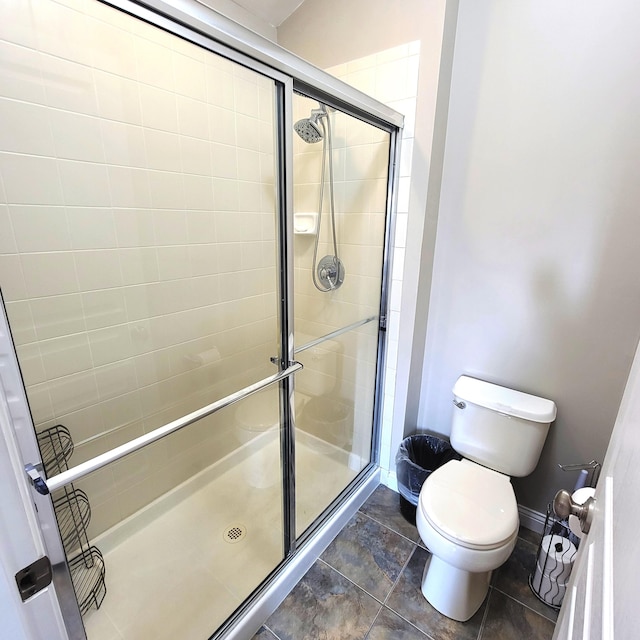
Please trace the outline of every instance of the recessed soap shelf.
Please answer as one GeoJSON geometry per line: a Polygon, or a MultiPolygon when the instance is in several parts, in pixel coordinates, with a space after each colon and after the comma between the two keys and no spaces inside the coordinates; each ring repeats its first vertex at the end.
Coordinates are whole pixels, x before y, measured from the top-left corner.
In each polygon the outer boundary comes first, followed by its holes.
{"type": "Polygon", "coordinates": [[[314,212],[310,212],[308,213],[294,213],[294,233],[300,235],[314,235],[317,233],[318,219],[318,214],[314,212]]]}

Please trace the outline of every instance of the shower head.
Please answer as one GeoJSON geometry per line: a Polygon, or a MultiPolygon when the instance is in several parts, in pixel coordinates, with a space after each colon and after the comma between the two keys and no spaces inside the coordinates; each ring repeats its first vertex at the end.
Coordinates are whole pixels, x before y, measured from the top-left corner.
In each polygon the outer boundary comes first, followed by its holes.
{"type": "Polygon", "coordinates": [[[302,139],[304,141],[308,143],[316,143],[323,139],[323,134],[316,122],[312,121],[311,118],[305,118],[298,121],[293,125],[296,132],[302,139]]]}
{"type": "Polygon", "coordinates": [[[310,117],[301,119],[294,124],[294,129],[299,136],[306,142],[311,144],[316,143],[323,139],[324,135],[322,130],[318,123],[321,118],[327,115],[325,109],[321,105],[321,108],[312,110],[310,117]]]}

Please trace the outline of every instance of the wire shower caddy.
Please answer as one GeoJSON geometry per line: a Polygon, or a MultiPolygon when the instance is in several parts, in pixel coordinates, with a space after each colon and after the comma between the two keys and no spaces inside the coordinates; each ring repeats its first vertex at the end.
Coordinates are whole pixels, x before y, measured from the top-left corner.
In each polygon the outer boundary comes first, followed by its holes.
{"type": "MultiPolygon", "coordinates": [[[[67,558],[73,584],[80,610],[83,615],[93,606],[100,608],[106,594],[105,568],[104,558],[98,548],[90,544],[87,534],[87,528],[91,519],[91,506],[86,493],[70,484],[56,492],[52,497],[53,505],[61,537],[67,558]]],[[[74,450],[74,444],[69,430],[62,425],[57,425],[37,433],[37,438],[44,470],[48,478],[68,469],[68,462],[74,450]]]]}

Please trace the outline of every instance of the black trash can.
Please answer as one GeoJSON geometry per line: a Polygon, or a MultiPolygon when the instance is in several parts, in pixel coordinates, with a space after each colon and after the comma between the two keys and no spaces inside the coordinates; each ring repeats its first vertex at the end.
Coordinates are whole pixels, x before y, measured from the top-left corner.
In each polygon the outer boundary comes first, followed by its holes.
{"type": "Polygon", "coordinates": [[[416,521],[416,510],[421,489],[430,473],[451,460],[460,460],[461,457],[446,440],[433,436],[421,434],[407,437],[401,443],[396,458],[396,467],[398,486],[400,497],[400,510],[405,519],[415,525],[416,521]]]}

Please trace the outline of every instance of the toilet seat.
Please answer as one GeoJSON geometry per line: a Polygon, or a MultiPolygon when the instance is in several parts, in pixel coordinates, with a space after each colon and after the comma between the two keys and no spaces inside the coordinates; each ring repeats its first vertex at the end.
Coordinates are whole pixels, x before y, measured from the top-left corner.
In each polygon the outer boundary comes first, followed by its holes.
{"type": "Polygon", "coordinates": [[[438,533],[453,543],[469,549],[484,550],[496,549],[509,542],[517,531],[519,522],[516,499],[508,476],[499,473],[467,460],[452,460],[431,474],[425,483],[419,497],[420,508],[425,518],[438,533]]]}

